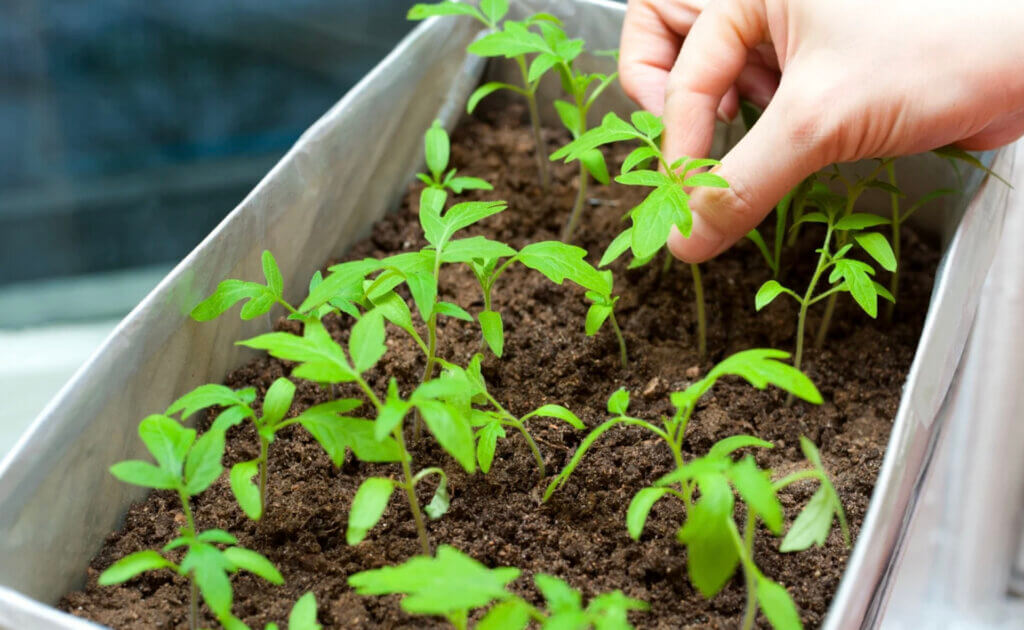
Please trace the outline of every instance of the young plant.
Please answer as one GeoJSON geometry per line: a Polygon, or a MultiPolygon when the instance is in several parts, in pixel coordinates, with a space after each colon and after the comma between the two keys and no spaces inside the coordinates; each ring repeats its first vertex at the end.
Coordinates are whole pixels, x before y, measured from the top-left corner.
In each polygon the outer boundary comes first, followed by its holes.
{"type": "Polygon", "coordinates": [[[236,391],[222,385],[209,384],[200,386],[177,400],[167,410],[167,415],[181,414],[182,421],[202,409],[215,406],[225,407],[210,429],[224,431],[248,419],[252,421],[259,440],[259,456],[255,459],[237,463],[232,468],[229,476],[231,489],[241,509],[252,519],[259,520],[264,512],[267,500],[268,458],[270,445],[279,431],[294,424],[302,425],[325,451],[337,467],[344,462],[347,449],[352,449],[360,460],[371,462],[398,462],[399,450],[393,441],[367,442],[364,437],[372,431],[369,421],[344,415],[362,405],[362,401],[350,398],[336,400],[309,408],[294,418],[287,418],[295,392],[295,386],[289,379],[282,377],[274,381],[265,394],[261,413],[257,414],[251,407],[256,391],[252,388],[236,391]],[[252,479],[257,476],[259,482],[253,486],[252,479]]]}
{"type": "Polygon", "coordinates": [[[545,144],[542,136],[536,94],[542,77],[553,65],[539,56],[538,51],[544,48],[546,42],[529,28],[538,23],[558,23],[557,18],[547,14],[538,14],[521,22],[503,19],[508,11],[508,0],[481,0],[478,8],[467,3],[445,1],[434,4],[416,4],[408,11],[407,19],[416,21],[435,16],[469,16],[484,24],[491,32],[476,40],[467,47],[468,52],[483,57],[504,57],[515,61],[521,73],[521,86],[500,82],[488,82],[478,87],[471,95],[467,104],[467,112],[472,113],[479,101],[489,94],[501,90],[508,90],[523,96],[527,101],[535,147],[535,155],[541,187],[546,191],[550,188],[550,173],[544,157],[546,153],[545,144]],[[536,54],[531,62],[526,56],[531,54],[536,54]]]}
{"type": "Polygon", "coordinates": [[[457,630],[466,630],[469,626],[469,613],[474,610],[491,607],[476,626],[477,630],[523,630],[535,621],[543,629],[575,629],[625,630],[633,628],[628,621],[628,612],[648,609],[647,604],[616,591],[595,596],[584,608],[581,593],[560,579],[544,574],[534,575],[534,584],[545,599],[546,608],[540,609],[509,590],[508,585],[519,577],[521,570],[510,567],[489,568],[454,548],[443,545],[438,549],[436,557],[416,557],[398,566],[365,571],[350,576],[349,583],[361,595],[402,594],[401,606],[408,614],[443,617],[457,630]]]}
{"type": "Polygon", "coordinates": [[[209,321],[218,317],[240,301],[247,300],[240,313],[241,319],[250,320],[268,313],[276,303],[284,307],[293,315],[297,312],[283,297],[283,278],[276,261],[270,251],[264,251],[262,255],[262,265],[266,284],[236,279],[227,279],[220,282],[213,294],[194,307],[191,312],[191,317],[198,321],[209,321]]]}
{"type": "Polygon", "coordinates": [[[381,399],[361,374],[376,365],[385,352],[385,315],[376,308],[362,315],[351,330],[347,352],[335,342],[319,320],[306,318],[302,337],[286,332],[269,333],[238,343],[252,348],[265,350],[275,357],[298,363],[291,375],[318,383],[355,383],[376,411],[376,420],[340,417],[335,414],[339,407],[352,408],[346,398],[317,406],[325,413],[314,423],[305,420],[304,425],[320,441],[334,444],[332,457],[339,466],[347,447],[352,449],[357,458],[366,461],[399,461],[402,466],[402,481],[370,477],[357,491],[350,514],[347,538],[350,544],[358,543],[380,518],[393,490],[398,487],[405,490],[423,551],[429,553],[429,541],[415,489],[419,481],[432,474],[440,476],[440,485],[426,511],[433,518],[439,518],[448,508],[446,476],[441,468],[427,468],[413,476],[410,455],[405,443],[403,421],[408,412],[416,408],[442,448],[450,454],[471,474],[475,471],[473,436],[469,419],[458,406],[448,404],[436,394],[436,381],[428,381],[416,389],[407,401],[399,396],[397,382],[392,378],[385,399],[381,399]]]}
{"type": "Polygon", "coordinates": [[[546,468],[538,446],[526,426],[526,420],[537,417],[556,418],[564,421],[577,430],[582,430],[586,427],[577,416],[564,406],[556,404],[546,404],[520,417],[515,416],[497,401],[489,391],[481,370],[482,355],[476,354],[464,369],[451,363],[444,362],[445,370],[441,378],[451,387],[447,393],[439,392],[449,403],[462,406],[476,431],[476,456],[481,470],[486,474],[491,468],[498,441],[507,437],[506,428],[513,428],[522,435],[535,459],[541,481],[546,477],[546,468]],[[474,403],[485,408],[472,408],[474,403]]]}
{"type": "Polygon", "coordinates": [[[802,295],[785,287],[775,280],[769,280],[762,285],[755,297],[755,305],[758,312],[781,294],[790,295],[800,306],[797,325],[794,367],[800,370],[803,353],[805,324],[808,308],[821,300],[830,299],[844,291],[849,292],[860,307],[872,318],[877,317],[878,296],[893,302],[893,297],[888,290],[872,278],[875,269],[867,263],[848,257],[853,247],[852,243],[840,246],[836,251],[832,250],[832,241],[837,232],[850,233],[857,245],[885,270],[894,271],[897,263],[893,251],[885,237],[881,233],[866,231],[870,228],[889,223],[887,219],[868,213],[839,214],[842,201],[822,188],[818,193],[819,205],[824,211],[806,213],[797,225],[804,223],[825,223],[826,231],[822,247],[818,249],[818,262],[807,287],[802,295]],[[828,280],[831,287],[815,295],[819,281],[829,271],[828,280]]]}
{"type": "MultiPolygon", "coordinates": [[[[729,184],[719,175],[695,170],[719,164],[717,160],[680,158],[670,164],[660,150],[659,139],[664,128],[661,119],[647,112],[639,111],[631,114],[631,124],[612,113],[607,114],[599,127],[595,127],[552,154],[551,159],[581,160],[586,152],[606,144],[623,141],[639,141],[641,145],[628,155],[616,180],[621,184],[651,187],[653,192],[627,214],[633,224],[614,239],[601,259],[600,266],[606,266],[629,249],[639,265],[648,262],[664,247],[673,225],[687,238],[691,232],[692,218],[686,188],[699,187],[726,188],[729,184]],[[654,160],[664,172],[645,167],[654,160]]],[[[699,267],[691,263],[697,311],[698,349],[700,356],[706,356],[706,320],[703,287],[699,267]]]]}
{"type": "Polygon", "coordinates": [[[448,169],[450,153],[450,138],[438,119],[432,125],[425,134],[424,140],[426,163],[429,173],[417,173],[417,178],[431,188],[443,191],[449,190],[455,194],[460,194],[466,190],[493,190],[492,185],[486,181],[477,177],[457,176],[455,168],[448,169]]]}
{"type": "Polygon", "coordinates": [[[206,490],[223,472],[222,459],[225,443],[224,430],[210,429],[197,439],[195,430],[184,427],[168,415],[151,415],[140,422],[138,434],[157,464],[139,460],[128,460],[112,465],[110,473],[123,482],[154,489],[177,491],[186,520],[180,535],[163,548],[164,554],[178,547],[188,547],[182,562],[176,564],[157,551],[147,550],[134,553],[121,559],[101,574],[98,584],[107,585],[121,583],[145,571],[169,568],[190,580],[191,588],[189,621],[191,630],[198,627],[198,598],[200,594],[220,622],[226,626],[235,619],[231,613],[232,591],[228,575],[243,568],[275,584],[282,584],[283,578],[268,560],[256,552],[236,546],[238,541],[229,534],[220,530],[197,531],[189,500],[206,490]],[[222,551],[217,544],[231,545],[222,551]]]}

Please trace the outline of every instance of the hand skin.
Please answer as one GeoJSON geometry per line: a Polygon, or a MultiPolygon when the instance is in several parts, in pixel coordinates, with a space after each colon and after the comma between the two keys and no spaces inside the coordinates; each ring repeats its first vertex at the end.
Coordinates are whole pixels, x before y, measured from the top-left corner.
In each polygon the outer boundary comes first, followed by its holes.
{"type": "Polygon", "coordinates": [[[1024,134],[1024,3],[1013,0],[630,0],[622,33],[619,71],[625,92],[647,110],[664,116],[666,158],[705,157],[710,149],[716,118],[731,119],[736,115],[740,93],[765,109],[759,121],[725,157],[716,171],[730,183],[730,189],[696,189],[692,195],[693,229],[689,239],[674,229],[668,244],[674,255],[687,262],[701,262],[722,252],[759,224],[788,190],[812,173],[832,163],[917,153],[953,143],[968,150],[984,150],[1007,144],[1024,134]]]}

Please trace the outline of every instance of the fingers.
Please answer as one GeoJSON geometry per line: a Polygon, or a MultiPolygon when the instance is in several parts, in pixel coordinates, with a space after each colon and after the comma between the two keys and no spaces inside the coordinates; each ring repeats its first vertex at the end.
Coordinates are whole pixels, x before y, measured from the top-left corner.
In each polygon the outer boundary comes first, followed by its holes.
{"type": "Polygon", "coordinates": [[[665,86],[684,37],[700,11],[689,11],[684,7],[667,11],[671,15],[663,16],[661,12],[675,7],[676,2],[667,2],[660,6],[646,0],[631,0],[628,5],[620,41],[620,56],[619,67],[620,81],[625,93],[643,108],[660,116],[664,102],[665,86]]]}
{"type": "Polygon", "coordinates": [[[982,131],[970,137],[956,142],[957,146],[966,150],[980,151],[994,149],[1010,143],[1024,135],[1024,110],[1019,110],[1005,115],[990,124],[982,131]]]}
{"type": "Polygon", "coordinates": [[[670,162],[682,156],[705,157],[710,149],[716,115],[722,99],[737,80],[747,63],[748,53],[767,38],[767,27],[764,5],[757,0],[720,0],[711,4],[696,20],[686,39],[668,81],[664,114],[665,130],[663,150],[670,162]]]}
{"type": "Polygon", "coordinates": [[[728,189],[694,188],[690,202],[693,219],[691,235],[686,239],[674,229],[668,241],[669,250],[677,257],[687,262],[702,262],[722,252],[759,224],[781,198],[808,175],[827,165],[827,157],[816,140],[802,141],[787,117],[789,108],[784,104],[792,101],[780,88],[780,94],[768,106],[757,123],[724,158],[716,170],[730,185],[728,189]]]}

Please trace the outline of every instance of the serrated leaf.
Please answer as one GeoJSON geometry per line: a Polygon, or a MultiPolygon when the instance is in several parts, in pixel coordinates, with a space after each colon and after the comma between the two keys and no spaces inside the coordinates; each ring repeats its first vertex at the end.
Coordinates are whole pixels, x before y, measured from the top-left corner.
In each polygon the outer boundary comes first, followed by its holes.
{"type": "Polygon", "coordinates": [[[185,420],[197,412],[208,407],[217,406],[231,407],[237,405],[247,405],[253,402],[255,395],[255,391],[252,387],[237,391],[220,384],[205,384],[197,387],[190,392],[184,395],[171,404],[166,411],[166,415],[173,415],[181,411],[181,419],[185,420]]]}
{"type": "Polygon", "coordinates": [[[254,520],[260,520],[263,509],[259,489],[252,481],[252,478],[258,474],[259,463],[257,459],[236,464],[231,468],[229,479],[232,492],[239,506],[248,517],[254,520]]]}
{"type": "Polygon", "coordinates": [[[581,248],[556,241],[542,241],[527,245],[519,253],[519,261],[526,266],[541,273],[554,283],[560,284],[567,279],[583,287],[606,295],[610,293],[611,289],[605,276],[584,260],[587,254],[586,250],[581,248]]]}
{"type": "Polygon", "coordinates": [[[300,363],[292,372],[292,376],[322,383],[333,383],[348,382],[355,379],[355,375],[342,350],[319,321],[307,321],[305,325],[304,335],[300,337],[289,333],[280,332],[263,334],[248,340],[237,342],[238,345],[265,350],[274,357],[300,363]]]}
{"type": "Polygon", "coordinates": [[[859,306],[872,318],[877,317],[877,295],[871,275],[875,272],[870,266],[860,261],[848,259],[841,259],[836,262],[829,279],[833,283],[840,278],[844,279],[845,285],[859,306]]]}
{"type": "Polygon", "coordinates": [[[729,188],[728,182],[722,177],[714,173],[707,172],[705,173],[696,173],[684,179],[683,185],[689,187],[725,188],[729,188]]]}
{"type": "Polygon", "coordinates": [[[508,0],[481,0],[479,6],[481,11],[488,20],[493,24],[497,24],[508,12],[508,0]]]}
{"type": "Polygon", "coordinates": [[[196,431],[184,427],[174,419],[164,415],[155,414],[147,417],[140,422],[138,429],[138,434],[160,467],[165,470],[175,475],[181,475],[185,457],[196,438],[196,431]]]}
{"type": "Polygon", "coordinates": [[[482,336],[494,355],[500,358],[503,354],[504,342],[504,332],[502,318],[500,312],[490,311],[481,311],[478,315],[478,320],[481,327],[482,336]]]}
{"type": "Polygon", "coordinates": [[[759,576],[757,582],[757,601],[762,611],[774,630],[798,630],[802,629],[799,613],[788,593],[782,586],[763,576],[759,576]]]}
{"type": "Polygon", "coordinates": [[[379,411],[374,425],[374,438],[379,441],[383,440],[400,424],[411,407],[409,403],[400,398],[396,379],[392,377],[389,382],[387,394],[384,404],[379,411]]]}
{"type": "Polygon", "coordinates": [[[504,30],[490,33],[472,42],[466,49],[469,53],[483,57],[498,57],[513,58],[524,54],[548,52],[548,46],[541,36],[528,30],[526,26],[520,23],[505,21],[504,30]]]}
{"type": "Polygon", "coordinates": [[[640,133],[627,123],[611,112],[604,117],[600,126],[591,129],[568,144],[559,149],[549,157],[553,160],[564,159],[568,161],[576,160],[582,152],[607,144],[641,137],[640,133]]]}
{"type": "Polygon", "coordinates": [[[593,149],[581,153],[579,160],[594,179],[605,186],[610,182],[610,178],[605,160],[603,154],[597,149],[593,149]]]}
{"type": "Polygon", "coordinates": [[[692,220],[686,194],[676,184],[656,188],[637,206],[632,210],[630,215],[633,224],[631,245],[634,256],[641,259],[650,258],[664,246],[672,227],[676,226],[684,236],[689,236],[692,220]]]}
{"type": "Polygon", "coordinates": [[[742,377],[759,390],[771,384],[811,403],[820,404],[823,400],[817,389],[807,376],[792,366],[778,360],[788,358],[790,354],[783,351],[768,349],[752,349],[737,353],[724,360],[713,368],[706,379],[712,382],[724,374],[734,374],[742,377]]]}
{"type": "Polygon", "coordinates": [[[728,472],[729,477],[740,496],[753,512],[758,515],[772,533],[778,536],[781,532],[783,515],[782,507],[777,497],[771,481],[767,473],[758,468],[753,457],[748,455],[733,465],[728,472]]]}
{"type": "Polygon", "coordinates": [[[631,121],[634,127],[642,133],[652,139],[659,137],[665,128],[660,118],[644,110],[639,110],[631,113],[631,121]]]}
{"type": "Polygon", "coordinates": [[[216,318],[231,308],[238,302],[245,299],[253,299],[265,294],[267,288],[257,283],[234,279],[226,279],[219,283],[213,294],[195,306],[190,313],[191,317],[197,321],[209,321],[216,318]]]}
{"type": "Polygon", "coordinates": [[[630,397],[629,391],[622,386],[609,397],[607,404],[607,408],[608,412],[617,415],[625,415],[629,405],[630,397]]]}
{"type": "Polygon", "coordinates": [[[640,146],[632,151],[625,159],[621,168],[621,174],[627,174],[635,168],[642,167],[651,160],[657,158],[658,152],[650,146],[640,146]]]}
{"type": "Polygon", "coordinates": [[[627,172],[620,175],[615,178],[616,182],[625,185],[655,187],[675,185],[673,181],[667,176],[662,173],[651,170],[635,170],[637,171],[627,172]]]}
{"type": "Polygon", "coordinates": [[[669,488],[657,488],[649,487],[641,490],[635,495],[631,501],[627,511],[626,521],[629,534],[634,540],[639,540],[651,509],[656,502],[669,492],[669,488]]]}
{"type": "Polygon", "coordinates": [[[794,521],[780,546],[780,552],[792,552],[805,550],[812,545],[820,546],[824,544],[831,529],[834,517],[833,504],[826,488],[822,485],[814,494],[794,521]]]}
{"type": "Polygon", "coordinates": [[[881,234],[874,232],[864,232],[854,234],[854,238],[859,245],[885,270],[891,272],[896,270],[897,266],[897,261],[892,248],[887,238],[881,234]]]}
{"type": "Polygon", "coordinates": [[[108,586],[124,582],[144,572],[166,568],[175,568],[174,564],[155,551],[151,550],[144,550],[125,556],[106,569],[98,578],[98,585],[103,586],[108,586]]]}
{"type": "Polygon", "coordinates": [[[353,499],[346,531],[346,540],[348,545],[355,545],[362,541],[370,530],[379,522],[383,515],[394,489],[394,483],[389,479],[377,477],[371,477],[362,482],[353,499]]]}
{"type": "Polygon", "coordinates": [[[435,178],[440,178],[447,167],[449,161],[450,145],[448,134],[442,126],[439,120],[435,120],[431,126],[426,132],[424,142],[426,163],[428,168],[435,178]]]}
{"type": "Polygon", "coordinates": [[[453,235],[458,231],[488,217],[503,211],[507,205],[504,201],[473,201],[456,204],[449,209],[439,218],[439,225],[433,226],[424,225],[425,235],[427,239],[434,247],[442,250],[453,235]]]}
{"type": "Polygon", "coordinates": [[[331,273],[312,289],[307,297],[298,308],[300,312],[307,313],[327,303],[340,295],[347,300],[354,295],[362,295],[362,282],[367,275],[380,268],[381,261],[374,259],[363,259],[332,266],[330,269],[331,273]]]}
{"type": "Polygon", "coordinates": [[[277,297],[281,297],[283,293],[283,278],[275,258],[269,250],[264,250],[262,254],[262,267],[268,289],[277,297]]]}
{"type": "Polygon", "coordinates": [[[840,231],[861,230],[881,225],[886,225],[891,222],[889,219],[876,215],[868,213],[854,213],[840,219],[835,225],[835,229],[840,231]]]}
{"type": "Polygon", "coordinates": [[[401,461],[402,451],[393,438],[387,437],[377,440],[373,421],[336,415],[332,412],[326,411],[317,406],[309,409],[298,416],[296,420],[321,444],[336,467],[344,463],[346,449],[351,449],[359,460],[369,462],[386,462],[401,461]]]}

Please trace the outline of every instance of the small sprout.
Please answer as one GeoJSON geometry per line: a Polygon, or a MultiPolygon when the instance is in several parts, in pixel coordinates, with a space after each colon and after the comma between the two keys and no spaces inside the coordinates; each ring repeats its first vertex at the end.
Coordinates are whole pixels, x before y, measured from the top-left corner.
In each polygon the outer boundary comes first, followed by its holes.
{"type": "MultiPolygon", "coordinates": [[[[197,533],[187,530],[163,547],[162,552],[146,550],[131,554],[114,563],[99,576],[98,583],[102,586],[122,583],[144,572],[168,569],[190,580],[192,591],[189,627],[194,630],[198,627],[198,606],[196,591],[201,596],[220,623],[227,629],[246,627],[231,612],[233,597],[230,575],[245,570],[273,584],[283,584],[284,578],[269,560],[257,552],[238,546],[236,538],[223,530],[213,529],[197,533]],[[186,552],[180,563],[176,564],[163,554],[180,547],[186,547],[186,552]]],[[[315,601],[313,601],[314,625],[294,625],[295,628],[308,629],[319,628],[315,623],[315,601]]]]}
{"type": "Polygon", "coordinates": [[[808,308],[813,304],[842,292],[849,292],[860,307],[871,317],[876,317],[878,298],[894,300],[890,292],[872,278],[876,271],[871,265],[848,257],[853,245],[849,243],[832,252],[832,239],[838,231],[852,235],[857,245],[885,270],[892,271],[896,270],[896,259],[887,239],[881,233],[866,231],[871,228],[890,223],[887,219],[872,214],[854,213],[839,217],[839,204],[826,192],[822,191],[819,205],[824,211],[805,213],[797,224],[812,222],[826,224],[826,232],[822,247],[817,250],[819,254],[818,263],[805,292],[801,295],[772,279],[762,285],[755,297],[755,307],[759,311],[780,295],[789,295],[800,305],[798,317],[794,367],[800,369],[802,362],[805,324],[808,308]],[[827,270],[827,280],[833,286],[815,296],[817,284],[827,270]]]}
{"type": "Polygon", "coordinates": [[[546,191],[550,188],[550,173],[544,157],[546,151],[541,131],[536,95],[542,77],[553,65],[546,53],[547,45],[543,37],[529,29],[536,24],[558,24],[558,19],[546,14],[537,14],[524,21],[503,20],[508,11],[508,0],[481,0],[478,8],[468,4],[446,1],[434,4],[416,4],[408,11],[407,19],[416,21],[436,16],[467,16],[478,20],[491,32],[476,40],[467,47],[468,52],[483,57],[504,57],[515,61],[521,73],[521,86],[500,82],[489,82],[480,86],[469,96],[466,110],[472,114],[478,102],[488,95],[500,90],[508,90],[521,95],[527,100],[534,139],[538,174],[542,189],[546,191]],[[528,60],[528,55],[533,55],[532,61],[528,60]]]}
{"type": "MultiPolygon", "coordinates": [[[[628,213],[633,225],[615,238],[602,258],[601,265],[607,265],[630,249],[637,264],[646,264],[664,247],[673,225],[687,238],[691,233],[692,219],[686,188],[699,187],[727,188],[729,184],[718,175],[697,170],[720,164],[717,160],[681,158],[670,164],[660,150],[660,137],[664,127],[660,118],[644,111],[633,112],[629,123],[612,113],[607,114],[599,127],[593,128],[552,154],[551,159],[582,160],[587,152],[612,142],[638,141],[642,144],[627,156],[616,182],[623,184],[654,188],[645,199],[628,213]],[[655,160],[664,172],[646,167],[655,160]]],[[[702,281],[698,265],[691,264],[696,299],[699,356],[706,356],[706,320],[702,281]]]]}
{"type": "MultiPolygon", "coordinates": [[[[315,597],[312,592],[307,592],[296,601],[289,616],[287,630],[322,630],[322,626],[317,621],[317,605],[315,597]]],[[[279,630],[278,625],[274,623],[269,623],[264,630],[279,630]]]]}
{"type": "Polygon", "coordinates": [[[275,304],[281,304],[293,315],[296,311],[283,297],[283,279],[275,259],[269,250],[262,253],[262,263],[266,284],[233,279],[222,280],[213,294],[194,307],[191,312],[192,318],[198,321],[209,321],[215,319],[241,301],[248,300],[241,310],[240,315],[242,320],[250,320],[268,313],[275,304]]]}
{"type": "Polygon", "coordinates": [[[449,190],[455,194],[460,194],[466,190],[493,190],[491,184],[484,180],[476,177],[458,176],[454,168],[448,169],[450,149],[450,141],[448,135],[439,120],[435,120],[425,135],[425,147],[426,163],[430,174],[420,173],[416,177],[429,187],[441,190],[449,190]]]}
{"type": "Polygon", "coordinates": [[[560,579],[543,574],[535,575],[534,582],[546,601],[546,609],[539,609],[509,590],[507,586],[519,577],[521,570],[510,567],[488,568],[454,548],[443,545],[438,548],[436,557],[418,556],[401,565],[360,572],[349,577],[349,583],[360,595],[378,595],[401,594],[401,608],[409,614],[442,617],[458,630],[467,629],[470,611],[490,607],[477,626],[478,630],[506,630],[526,628],[532,619],[545,628],[598,628],[602,630],[624,630],[632,628],[627,619],[628,611],[649,609],[644,602],[627,597],[619,591],[598,595],[584,608],[581,594],[560,579]]]}

